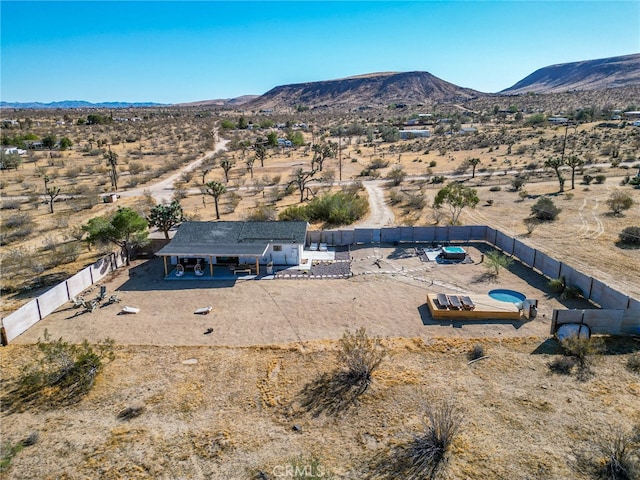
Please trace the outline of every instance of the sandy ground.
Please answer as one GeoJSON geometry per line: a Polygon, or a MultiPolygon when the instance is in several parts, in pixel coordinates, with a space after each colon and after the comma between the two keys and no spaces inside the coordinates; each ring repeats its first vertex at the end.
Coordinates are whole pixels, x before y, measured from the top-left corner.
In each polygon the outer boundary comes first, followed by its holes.
{"type": "MultiPolygon", "coordinates": [[[[103,306],[89,314],[65,305],[14,340],[15,343],[32,343],[43,336],[45,328],[55,338],[61,336],[70,341],[96,341],[110,336],[119,344],[148,345],[214,345],[237,346],[276,344],[340,338],[345,330],[364,327],[373,335],[384,337],[420,337],[426,341],[436,337],[479,337],[548,336],[553,308],[578,308],[585,303],[563,303],[545,293],[546,283],[542,277],[517,264],[494,279],[486,277],[479,244],[468,249],[474,264],[441,265],[434,262],[422,262],[415,254],[413,246],[358,248],[351,251],[353,277],[349,279],[303,280],[276,279],[223,281],[164,281],[161,260],[137,261],[128,269],[121,269],[106,280],[107,295],[118,293],[121,303],[103,306]],[[512,288],[540,301],[537,319],[520,321],[491,321],[435,322],[425,305],[426,293],[485,293],[494,288],[512,288]],[[134,315],[120,315],[120,310],[124,305],[139,308],[140,312],[134,315]],[[195,315],[193,310],[210,305],[214,308],[208,316],[195,315]],[[213,328],[213,334],[203,335],[207,328],[213,328]]],[[[98,292],[97,284],[84,298],[90,298],[98,292]]]]}

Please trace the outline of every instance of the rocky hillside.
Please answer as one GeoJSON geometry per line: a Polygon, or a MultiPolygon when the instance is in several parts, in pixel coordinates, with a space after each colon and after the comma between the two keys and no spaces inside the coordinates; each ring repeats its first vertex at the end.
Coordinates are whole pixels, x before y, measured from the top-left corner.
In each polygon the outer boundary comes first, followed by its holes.
{"type": "Polygon", "coordinates": [[[505,94],[540,93],[558,93],[570,91],[587,91],[640,85],[640,54],[623,56],[553,65],[539,69],[511,87],[499,93],[505,94]]]}
{"type": "Polygon", "coordinates": [[[363,75],[334,80],[313,82],[280,86],[276,87],[249,103],[244,107],[267,109],[289,106],[354,108],[398,104],[430,104],[444,102],[462,102],[485,94],[474,90],[457,86],[436,77],[427,72],[407,72],[401,73],[387,72],[363,75]]]}

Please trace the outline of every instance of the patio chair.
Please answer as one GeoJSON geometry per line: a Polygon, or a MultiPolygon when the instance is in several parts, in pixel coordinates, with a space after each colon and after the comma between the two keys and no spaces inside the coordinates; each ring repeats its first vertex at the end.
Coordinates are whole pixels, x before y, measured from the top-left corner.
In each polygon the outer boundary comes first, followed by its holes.
{"type": "Polygon", "coordinates": [[[176,274],[175,272],[176,277],[180,277],[184,275],[185,272],[184,267],[182,264],[178,264],[176,267],[176,274]]]}
{"type": "Polygon", "coordinates": [[[460,301],[457,296],[453,295],[452,295],[447,296],[447,297],[449,301],[449,305],[454,309],[458,310],[462,310],[463,307],[461,302],[460,301]]]}
{"type": "Polygon", "coordinates": [[[194,266],[194,274],[199,277],[204,275],[204,272],[201,265],[199,263],[194,266]]]}
{"type": "Polygon", "coordinates": [[[317,251],[318,249],[318,243],[310,243],[310,245],[309,249],[312,251],[317,251]]]}
{"type": "Polygon", "coordinates": [[[98,305],[98,301],[94,300],[92,301],[88,301],[82,300],[81,304],[87,313],[88,312],[93,313],[98,305]]]}
{"type": "Polygon", "coordinates": [[[79,296],[77,297],[73,297],[70,301],[72,304],[73,302],[73,308],[78,308],[82,306],[83,306],[84,301],[83,297],[79,296]]]}
{"type": "Polygon", "coordinates": [[[438,309],[448,309],[449,303],[447,299],[447,296],[443,294],[437,294],[437,296],[434,300],[434,304],[436,305],[438,309]]]}
{"type": "Polygon", "coordinates": [[[194,314],[202,315],[206,315],[212,310],[212,306],[206,306],[208,307],[203,307],[199,308],[194,311],[194,314]]]}
{"type": "Polygon", "coordinates": [[[475,309],[475,305],[469,296],[458,296],[459,299],[462,304],[462,307],[466,310],[473,310],[475,309]]]}
{"type": "Polygon", "coordinates": [[[327,251],[328,249],[327,243],[320,243],[319,246],[318,250],[321,251],[327,251]]]}

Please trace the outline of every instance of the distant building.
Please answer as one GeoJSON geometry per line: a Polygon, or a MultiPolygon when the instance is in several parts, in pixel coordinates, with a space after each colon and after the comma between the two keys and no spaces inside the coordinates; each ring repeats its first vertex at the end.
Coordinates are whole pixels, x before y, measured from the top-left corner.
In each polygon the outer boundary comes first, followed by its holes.
{"type": "Polygon", "coordinates": [[[548,120],[549,123],[558,124],[564,124],[568,122],[569,120],[568,118],[564,117],[549,117],[548,120]]]}
{"type": "Polygon", "coordinates": [[[426,129],[413,129],[409,130],[400,130],[399,133],[400,139],[405,139],[430,137],[430,131],[426,129]]]}

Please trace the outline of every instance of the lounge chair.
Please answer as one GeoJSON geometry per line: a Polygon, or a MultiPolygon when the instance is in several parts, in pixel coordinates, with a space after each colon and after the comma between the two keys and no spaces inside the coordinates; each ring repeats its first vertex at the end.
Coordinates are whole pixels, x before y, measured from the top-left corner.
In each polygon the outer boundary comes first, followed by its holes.
{"type": "Polygon", "coordinates": [[[457,296],[453,295],[452,295],[447,296],[447,297],[449,301],[449,304],[453,309],[462,310],[463,307],[461,302],[460,301],[457,296]]]}
{"type": "Polygon", "coordinates": [[[475,305],[469,296],[460,296],[458,297],[462,305],[462,307],[466,310],[473,310],[475,309],[475,305]]]}
{"type": "Polygon", "coordinates": [[[194,311],[194,314],[202,315],[206,315],[212,310],[212,306],[206,306],[208,307],[203,307],[199,308],[194,311]]]}
{"type": "Polygon", "coordinates": [[[185,272],[184,267],[182,264],[178,264],[176,267],[176,274],[175,272],[176,277],[180,277],[184,275],[185,272]]]}
{"type": "Polygon", "coordinates": [[[310,245],[309,250],[313,251],[317,251],[318,249],[318,243],[310,243],[310,245]]]}
{"type": "Polygon", "coordinates": [[[84,305],[84,299],[80,296],[78,297],[73,297],[70,301],[72,304],[73,302],[73,308],[78,308],[84,305]]]}
{"type": "Polygon", "coordinates": [[[104,298],[106,298],[107,287],[103,285],[101,286],[100,287],[100,292],[96,299],[98,302],[104,300],[104,298]]]}
{"type": "Polygon", "coordinates": [[[328,249],[327,243],[320,243],[319,246],[318,250],[321,251],[327,251],[328,249]]]}
{"type": "Polygon", "coordinates": [[[126,306],[122,308],[121,313],[124,314],[137,314],[140,310],[141,309],[133,307],[127,306],[126,306]]]}
{"type": "Polygon", "coordinates": [[[88,312],[93,313],[95,310],[98,304],[98,300],[88,301],[82,300],[81,304],[87,313],[88,312]]]}
{"type": "Polygon", "coordinates": [[[443,294],[437,294],[437,296],[434,300],[434,302],[439,309],[448,309],[449,303],[447,299],[447,296],[443,294]]]}

